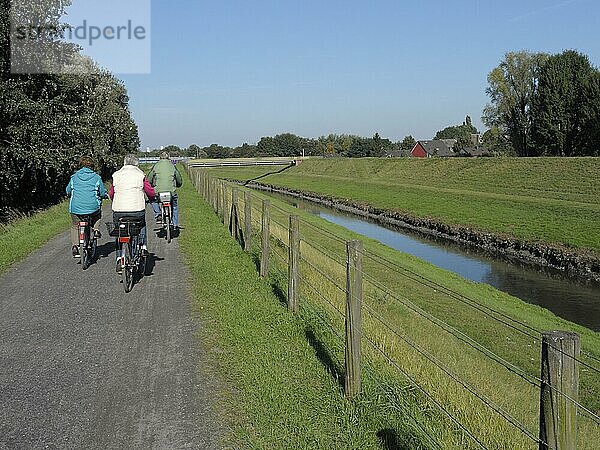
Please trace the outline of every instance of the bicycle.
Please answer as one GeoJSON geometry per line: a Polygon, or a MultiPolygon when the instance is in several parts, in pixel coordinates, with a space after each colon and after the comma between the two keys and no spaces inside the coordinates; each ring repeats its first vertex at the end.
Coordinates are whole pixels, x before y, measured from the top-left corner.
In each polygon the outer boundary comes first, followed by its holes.
{"type": "Polygon", "coordinates": [[[91,264],[96,255],[97,247],[97,237],[91,225],[91,215],[80,215],[79,228],[79,251],[82,269],[86,270],[91,264]]]}
{"type": "Polygon", "coordinates": [[[110,230],[110,235],[117,238],[121,254],[119,261],[121,265],[121,276],[125,292],[129,293],[132,289],[137,277],[145,276],[147,257],[142,249],[142,242],[139,238],[140,232],[144,225],[142,220],[135,218],[125,218],[119,219],[117,228],[112,222],[105,223],[110,230]]]}
{"type": "Polygon", "coordinates": [[[164,193],[158,193],[158,201],[160,206],[161,216],[162,229],[165,230],[165,234],[167,242],[170,243],[172,239],[172,229],[173,225],[172,220],[172,195],[169,191],[164,193]]]}

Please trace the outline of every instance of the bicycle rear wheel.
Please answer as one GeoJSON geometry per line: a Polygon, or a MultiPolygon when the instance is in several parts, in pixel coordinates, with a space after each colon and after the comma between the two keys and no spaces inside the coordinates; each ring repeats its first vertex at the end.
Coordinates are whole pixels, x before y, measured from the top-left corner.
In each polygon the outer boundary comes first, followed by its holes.
{"type": "Polygon", "coordinates": [[[124,261],[122,269],[122,273],[124,288],[125,292],[128,293],[132,290],[134,282],[134,268],[132,264],[131,250],[130,243],[124,243],[122,249],[123,249],[124,261]]]}
{"type": "Polygon", "coordinates": [[[80,244],[80,255],[82,270],[86,270],[89,267],[91,258],[89,246],[89,228],[86,227],[84,235],[84,242],[80,244]]]}
{"type": "Polygon", "coordinates": [[[171,218],[169,213],[168,212],[165,214],[166,224],[166,238],[168,243],[172,242],[171,241],[171,218]]]}

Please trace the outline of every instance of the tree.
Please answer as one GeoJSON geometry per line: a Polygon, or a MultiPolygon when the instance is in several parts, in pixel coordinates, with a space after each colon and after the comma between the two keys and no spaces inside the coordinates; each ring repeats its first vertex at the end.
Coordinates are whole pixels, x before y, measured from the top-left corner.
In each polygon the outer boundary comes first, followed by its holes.
{"type": "Polygon", "coordinates": [[[488,85],[486,92],[490,98],[490,102],[484,109],[482,120],[489,128],[496,127],[510,138],[512,144],[518,156],[533,156],[535,152],[530,141],[532,122],[531,107],[537,89],[539,76],[541,68],[548,58],[548,54],[521,51],[507,53],[499,66],[493,69],[488,76],[488,85]]]}
{"type": "Polygon", "coordinates": [[[399,150],[408,155],[412,150],[416,144],[417,142],[413,137],[412,135],[408,135],[404,137],[404,139],[397,145],[399,146],[399,150]]]}
{"type": "Polygon", "coordinates": [[[508,156],[512,156],[515,154],[509,138],[503,134],[498,127],[492,127],[483,134],[482,140],[483,146],[493,154],[496,155],[508,156]]]}
{"type": "Polygon", "coordinates": [[[462,125],[451,126],[447,127],[442,130],[437,132],[434,139],[454,139],[457,141],[455,148],[459,150],[463,149],[472,145],[472,134],[477,134],[478,132],[477,128],[472,125],[471,118],[467,115],[465,120],[462,125]]]}
{"type": "Polygon", "coordinates": [[[599,92],[595,87],[594,78],[598,72],[590,63],[588,57],[575,51],[569,50],[560,54],[549,57],[540,70],[537,92],[534,98],[532,112],[532,141],[538,155],[564,156],[589,155],[597,151],[600,143],[592,131],[598,122],[598,116],[592,105],[598,102],[599,92]]]}

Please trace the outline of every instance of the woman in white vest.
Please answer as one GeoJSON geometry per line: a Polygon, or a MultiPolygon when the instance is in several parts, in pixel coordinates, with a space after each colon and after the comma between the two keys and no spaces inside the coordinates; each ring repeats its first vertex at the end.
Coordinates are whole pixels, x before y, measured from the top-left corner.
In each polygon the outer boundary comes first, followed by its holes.
{"type": "MultiPolygon", "coordinates": [[[[144,225],[139,236],[142,242],[143,251],[147,252],[147,238],[145,222],[145,218],[146,200],[144,194],[151,199],[156,195],[154,190],[146,178],[144,173],[138,168],[139,160],[137,156],[130,154],[125,156],[123,167],[112,175],[112,185],[109,191],[109,196],[112,200],[113,222],[117,225],[120,218],[125,217],[129,217],[139,219],[144,225]]],[[[122,255],[117,254],[117,259],[122,255]]],[[[121,268],[117,267],[117,271],[121,268]]]]}

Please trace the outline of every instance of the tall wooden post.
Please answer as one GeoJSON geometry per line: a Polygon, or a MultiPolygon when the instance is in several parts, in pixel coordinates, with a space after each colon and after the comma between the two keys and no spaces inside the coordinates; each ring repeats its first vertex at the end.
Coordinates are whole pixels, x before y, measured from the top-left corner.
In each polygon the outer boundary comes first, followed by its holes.
{"type": "Polygon", "coordinates": [[[251,243],[252,221],[252,199],[251,192],[245,191],[244,195],[245,207],[245,212],[244,217],[245,221],[244,240],[244,244],[245,250],[249,252],[251,249],[251,243]]]}
{"type": "Polygon", "coordinates": [[[354,240],[347,242],[347,274],[346,287],[347,289],[345,315],[345,394],[348,399],[352,399],[360,393],[361,387],[361,309],[363,289],[362,286],[362,261],[363,245],[361,241],[354,240]]]}
{"type": "Polygon", "coordinates": [[[222,213],[221,201],[222,197],[221,194],[222,184],[221,180],[217,180],[216,183],[215,196],[216,194],[216,212],[218,217],[220,218],[222,213]]]}
{"type": "Polygon", "coordinates": [[[578,334],[572,332],[553,331],[542,333],[541,378],[540,427],[540,450],[575,450],[577,445],[577,407],[572,400],[578,401],[579,381],[579,368],[576,360],[580,355],[580,338],[578,334]]]}
{"type": "Polygon", "coordinates": [[[270,213],[269,209],[270,205],[270,200],[264,199],[262,203],[262,236],[261,243],[262,247],[261,254],[260,277],[264,277],[268,276],[269,271],[270,233],[270,213]]]}
{"type": "Polygon", "coordinates": [[[222,198],[223,206],[223,224],[227,227],[229,226],[230,222],[230,211],[228,199],[228,186],[224,181],[223,186],[222,198]]]}
{"type": "Polygon", "coordinates": [[[214,178],[216,179],[213,179],[213,188],[212,203],[214,211],[218,214],[218,179],[214,178]]]}
{"type": "Polygon", "coordinates": [[[238,227],[239,223],[238,214],[238,188],[233,186],[232,191],[232,202],[231,209],[230,228],[231,236],[238,240],[238,227]]]}
{"type": "Polygon", "coordinates": [[[300,246],[299,223],[299,216],[293,214],[289,219],[289,249],[288,272],[288,309],[296,314],[299,309],[299,282],[300,246]]]}

